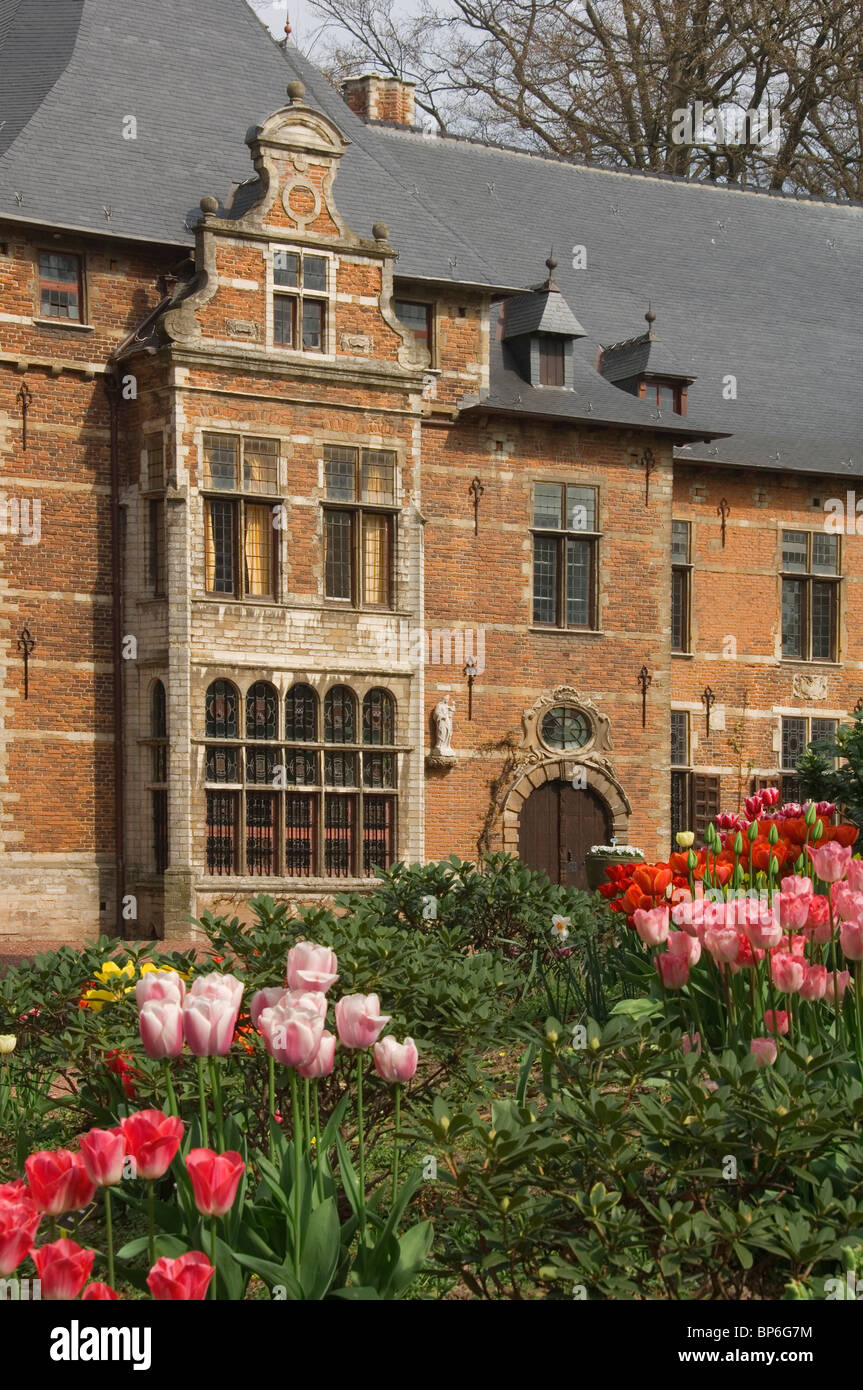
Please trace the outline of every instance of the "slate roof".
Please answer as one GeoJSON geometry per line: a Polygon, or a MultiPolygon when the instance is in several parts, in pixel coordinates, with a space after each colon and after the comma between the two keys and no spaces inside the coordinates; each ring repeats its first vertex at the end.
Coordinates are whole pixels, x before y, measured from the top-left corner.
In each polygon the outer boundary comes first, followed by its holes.
{"type": "Polygon", "coordinates": [[[667,346],[656,333],[649,318],[649,328],[639,336],[602,348],[599,369],[606,380],[617,383],[636,379],[645,374],[688,382],[694,381],[694,376],[681,369],[667,346]]]}
{"type": "Polygon", "coordinates": [[[503,335],[506,339],[539,332],[556,334],[568,337],[585,337],[585,332],[559,290],[542,288],[527,294],[513,298],[507,305],[503,335]]]}
{"type": "Polygon", "coordinates": [[[243,0],[198,0],[193,23],[168,0],[0,0],[0,145],[0,216],[180,245],[192,243],[188,228],[204,193],[226,199],[252,172],[244,133],[284,104],[286,79],[301,78],[310,103],[331,116],[351,143],[335,188],[340,207],[354,231],[367,236],[375,220],[388,222],[399,275],[501,287],[528,288],[552,245],[558,250],[560,290],[589,335],[575,347],[580,363],[597,366],[601,344],[618,343],[635,333],[651,299],[681,370],[697,378],[689,393],[689,413],[731,433],[731,439],[681,450],[682,458],[863,477],[863,406],[858,363],[863,303],[863,207],[789,198],[611,170],[359,121],[325,79],[292,48],[284,54],[243,0]],[[138,118],[138,140],[121,138],[125,114],[138,118]],[[574,269],[571,248],[586,247],[586,268],[574,269]]]}

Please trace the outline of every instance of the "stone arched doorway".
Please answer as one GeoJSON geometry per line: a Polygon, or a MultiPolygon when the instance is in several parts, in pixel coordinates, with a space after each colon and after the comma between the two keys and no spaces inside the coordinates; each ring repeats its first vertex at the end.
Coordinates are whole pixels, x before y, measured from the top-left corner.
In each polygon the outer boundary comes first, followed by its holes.
{"type": "Polygon", "coordinates": [[[612,833],[612,819],[608,804],[590,787],[574,787],[570,782],[554,779],[533,790],[522,805],[519,820],[518,856],[532,870],[545,872],[553,883],[586,890],[588,886],[585,869],[585,856],[592,845],[607,843],[612,833]]]}

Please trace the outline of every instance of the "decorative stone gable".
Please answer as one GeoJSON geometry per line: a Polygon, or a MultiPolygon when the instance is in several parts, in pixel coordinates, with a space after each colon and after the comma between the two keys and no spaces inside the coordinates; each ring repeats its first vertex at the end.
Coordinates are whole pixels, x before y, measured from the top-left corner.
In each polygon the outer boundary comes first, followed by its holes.
{"type": "Polygon", "coordinates": [[[193,347],[214,343],[248,352],[288,355],[303,368],[349,361],[363,364],[363,370],[395,368],[404,386],[404,368],[413,375],[428,366],[428,353],[395,316],[392,302],[395,255],[385,222],[374,223],[370,237],[361,237],[349,226],[339,210],[333,191],[340,161],[349,144],[331,119],[307,106],[301,82],[288,86],[289,103],[246,134],[257,178],[237,187],[224,205],[211,195],[201,199],[202,216],[196,228],[196,281],[185,298],[165,314],[161,327],[168,341],[193,347]],[[302,350],[303,326],[298,321],[295,342],[285,344],[274,321],[278,287],[277,268],[286,258],[298,266],[305,256],[314,257],[318,279],[313,293],[326,302],[326,326],[320,350],[315,356],[302,350]]]}

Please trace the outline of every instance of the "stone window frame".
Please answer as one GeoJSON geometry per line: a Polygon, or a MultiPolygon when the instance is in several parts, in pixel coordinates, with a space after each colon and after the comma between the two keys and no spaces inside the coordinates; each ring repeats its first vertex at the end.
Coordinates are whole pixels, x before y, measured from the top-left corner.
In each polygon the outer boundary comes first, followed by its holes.
{"type": "Polygon", "coordinates": [[[167,532],[165,499],[167,484],[167,450],[164,428],[145,432],[142,443],[139,474],[139,483],[144,515],[142,529],[144,538],[143,553],[143,588],[152,599],[161,599],[167,596],[167,532]],[[150,458],[154,445],[161,450],[161,466],[157,476],[153,477],[150,458]]]}
{"type": "Polygon", "coordinates": [[[86,253],[82,248],[68,245],[62,246],[37,244],[33,247],[35,259],[34,309],[34,322],[77,331],[94,331],[93,326],[88,322],[89,304],[87,277],[86,253]],[[77,280],[79,313],[78,317],[71,318],[45,314],[42,309],[42,256],[51,254],[66,256],[76,261],[78,272],[77,280]]]}
{"type": "Polygon", "coordinates": [[[779,556],[780,656],[783,663],[804,663],[808,665],[841,665],[841,640],[843,565],[845,557],[841,538],[838,534],[782,522],[778,529],[779,556]],[[830,657],[812,656],[813,638],[812,594],[814,584],[825,584],[831,587],[832,650],[830,657]],[[802,653],[796,656],[785,651],[784,628],[785,586],[793,581],[802,585],[801,615],[802,641],[802,653]],[[813,551],[815,537],[832,536],[836,544],[836,567],[834,572],[819,571],[814,568],[813,551]],[[803,569],[787,568],[785,558],[785,534],[806,536],[806,563],[803,569]]]}
{"type": "Polygon", "coordinates": [[[149,792],[150,828],[152,839],[150,850],[154,873],[165,874],[169,860],[169,771],[170,763],[169,740],[169,712],[166,678],[160,675],[154,677],[148,684],[146,698],[145,781],[149,792]],[[160,833],[160,825],[164,831],[163,841],[160,833]]]}
{"type": "Polygon", "coordinates": [[[599,484],[569,477],[565,478],[538,475],[529,479],[529,532],[531,539],[530,615],[529,628],[535,633],[572,634],[578,633],[593,634],[601,631],[600,611],[601,603],[600,568],[601,546],[604,533],[601,528],[602,490],[599,484]],[[563,508],[566,513],[566,492],[569,487],[592,491],[595,497],[594,520],[595,530],[540,527],[535,523],[535,489],[543,484],[563,488],[563,508]],[[571,626],[559,620],[566,617],[566,561],[568,540],[577,538],[590,542],[591,564],[589,605],[590,624],[586,626],[571,626]],[[554,623],[541,623],[536,618],[535,542],[538,537],[555,539],[557,543],[557,569],[555,602],[557,619],[554,623]]]}
{"type": "Polygon", "coordinates": [[[438,304],[436,300],[429,300],[419,293],[394,291],[392,298],[393,313],[403,327],[410,328],[399,316],[396,305],[400,303],[424,307],[428,312],[428,341],[423,345],[419,340],[419,346],[425,346],[429,354],[429,370],[439,368],[439,343],[438,304]]]}
{"type": "Polygon", "coordinates": [[[205,687],[202,736],[192,739],[201,749],[203,764],[205,847],[203,873],[208,883],[217,877],[309,885],[342,883],[367,883],[373,879],[377,863],[366,868],[366,846],[375,844],[367,835],[366,809],[368,801],[388,803],[389,854],[388,865],[398,862],[401,810],[401,756],[411,750],[397,742],[401,725],[398,695],[379,679],[344,680],[333,677],[317,687],[308,676],[289,681],[244,674],[242,681],[235,675],[212,674],[205,687]],[[271,795],[274,799],[275,813],[272,819],[273,871],[249,868],[248,795],[271,795]],[[288,796],[311,798],[314,812],[309,823],[315,841],[311,866],[307,874],[288,869],[288,796]],[[224,872],[207,862],[209,797],[221,795],[233,801],[233,869],[224,872]],[[349,802],[351,835],[348,869],[343,872],[326,870],[326,811],[331,799],[349,802]],[[236,703],[237,737],[206,736],[206,702],[214,684],[220,681],[232,689],[236,703]],[[276,698],[276,739],[254,739],[247,732],[247,698],[254,687],[262,682],[271,688],[276,698]],[[315,698],[315,739],[287,742],[286,703],[290,692],[298,687],[309,687],[315,698]],[[342,688],[349,690],[354,704],[354,739],[344,744],[325,738],[324,715],[328,695],[342,688]],[[394,741],[383,745],[364,738],[365,701],[382,690],[391,703],[394,741]],[[248,776],[248,756],[257,748],[278,754],[272,770],[283,769],[275,781],[256,781],[248,776]],[[311,753],[317,762],[315,783],[286,782],[289,755],[301,752],[311,753]],[[355,777],[349,786],[327,780],[325,758],[341,751],[353,756],[355,777]],[[378,787],[366,783],[366,758],[383,755],[392,756],[392,785],[378,787]],[[208,778],[209,753],[235,749],[235,780],[208,778]]]}
{"type": "MultiPolygon", "coordinates": [[[[266,343],[268,351],[308,363],[335,360],[337,336],[336,329],[337,278],[340,258],[334,251],[313,243],[284,241],[272,241],[267,247],[265,254],[266,278],[266,343]],[[327,265],[327,286],[325,291],[315,291],[309,297],[326,302],[323,350],[305,349],[301,346],[288,346],[275,341],[275,300],[277,295],[293,296],[300,307],[304,290],[276,286],[274,260],[276,254],[283,252],[297,254],[301,260],[307,255],[323,258],[327,265]]],[[[297,320],[301,336],[301,306],[297,320]]]]}
{"type": "Polygon", "coordinates": [[[399,611],[399,582],[398,571],[401,530],[400,522],[404,504],[403,491],[403,443],[399,440],[372,443],[367,437],[321,437],[319,446],[321,595],[325,606],[352,612],[391,613],[399,611]],[[384,604],[371,604],[364,601],[359,587],[363,561],[362,536],[363,517],[367,514],[386,515],[390,521],[388,579],[388,601],[384,604]],[[352,597],[332,597],[327,594],[326,550],[327,541],[326,522],[327,512],[349,511],[353,514],[352,531],[352,597]],[[364,453],[389,453],[393,455],[393,491],[391,504],[362,501],[362,467],[364,453]],[[327,496],[326,449],[351,449],[355,455],[355,498],[350,500],[327,496]]]}
{"type": "Polygon", "coordinates": [[[272,523],[274,507],[285,508],[286,474],[285,438],[280,435],[257,432],[245,426],[227,427],[218,426],[196,430],[196,442],[199,458],[199,497],[201,505],[201,534],[203,541],[203,577],[197,597],[209,602],[233,602],[271,607],[284,601],[285,577],[285,558],[282,552],[282,528],[273,526],[272,553],[272,595],[246,593],[244,577],[244,538],[241,545],[240,530],[236,527],[234,541],[235,592],[229,594],[208,590],[207,585],[207,532],[208,504],[212,501],[230,502],[234,507],[235,515],[244,518],[246,504],[265,506],[270,509],[272,523]],[[244,486],[244,445],[249,440],[265,440],[277,444],[275,490],[271,492],[254,492],[244,486]],[[239,445],[237,463],[237,486],[232,489],[216,487],[207,481],[206,441],[209,435],[238,440],[239,445]]]}

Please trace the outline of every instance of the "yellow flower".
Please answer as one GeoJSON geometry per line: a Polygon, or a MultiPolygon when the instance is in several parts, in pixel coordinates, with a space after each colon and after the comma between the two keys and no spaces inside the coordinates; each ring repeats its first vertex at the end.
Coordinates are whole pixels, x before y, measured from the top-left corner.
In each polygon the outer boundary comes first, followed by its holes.
{"type": "Polygon", "coordinates": [[[101,968],[95,972],[95,978],[107,985],[112,982],[120,983],[123,979],[134,979],[135,973],[135,967],[131,961],[126,963],[121,969],[114,960],[105,961],[101,968]]]}
{"type": "Polygon", "coordinates": [[[187,979],[191,972],[180,972],[175,967],[168,965],[158,965],[148,961],[141,965],[140,972],[142,976],[149,973],[159,972],[176,973],[180,978],[187,979]]]}
{"type": "Polygon", "coordinates": [[[691,831],[682,831],[677,833],[675,837],[677,845],[682,849],[684,848],[688,849],[694,844],[695,834],[691,831]]]}
{"type": "Polygon", "coordinates": [[[16,1046],[17,1038],[15,1035],[0,1035],[0,1055],[12,1054],[16,1046]]]}

